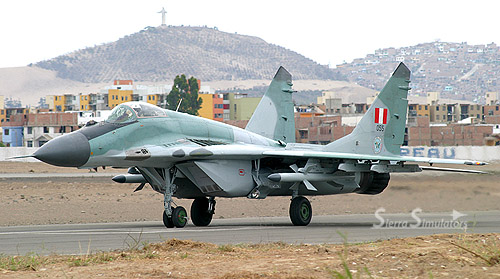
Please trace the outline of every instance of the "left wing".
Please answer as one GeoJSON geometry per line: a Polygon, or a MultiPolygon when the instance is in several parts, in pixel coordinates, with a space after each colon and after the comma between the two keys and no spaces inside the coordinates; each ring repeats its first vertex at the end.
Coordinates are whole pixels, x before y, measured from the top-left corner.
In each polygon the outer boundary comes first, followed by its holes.
{"type": "MultiPolygon", "coordinates": [[[[471,165],[475,165],[479,166],[488,164],[485,162],[466,160],[447,159],[418,157],[396,156],[383,156],[359,154],[334,152],[310,151],[282,150],[277,150],[273,151],[264,151],[263,156],[282,157],[309,158],[326,158],[331,159],[358,160],[381,161],[390,162],[383,164],[373,164],[370,169],[377,172],[416,172],[424,170],[444,171],[453,172],[480,173],[486,173],[480,171],[459,169],[443,168],[432,167],[432,164],[450,164],[471,165]],[[416,165],[411,165],[411,167],[405,167],[404,162],[427,163],[431,165],[431,167],[420,166],[416,165]],[[391,164],[391,162],[398,162],[395,164],[391,164]]],[[[346,168],[346,170],[354,170],[352,169],[346,168]]]]}
{"type": "Polygon", "coordinates": [[[425,163],[434,164],[453,164],[476,165],[486,165],[487,163],[478,161],[464,160],[446,159],[434,158],[418,157],[396,156],[383,156],[371,155],[348,153],[333,152],[311,151],[279,150],[281,151],[267,151],[263,152],[263,155],[270,156],[296,157],[317,158],[343,159],[360,160],[383,161],[413,162],[425,163]]]}

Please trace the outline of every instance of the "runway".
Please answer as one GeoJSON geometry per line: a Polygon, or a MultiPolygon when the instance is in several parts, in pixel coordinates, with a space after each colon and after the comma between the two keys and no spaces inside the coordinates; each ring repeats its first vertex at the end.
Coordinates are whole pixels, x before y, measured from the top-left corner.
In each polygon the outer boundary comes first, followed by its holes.
{"type": "Polygon", "coordinates": [[[166,229],[161,222],[143,222],[55,225],[0,227],[0,254],[13,255],[23,255],[27,253],[48,254],[54,253],[65,254],[85,254],[90,252],[105,251],[135,247],[145,243],[159,242],[172,238],[185,239],[222,244],[277,242],[318,244],[323,243],[343,243],[343,234],[349,242],[363,242],[441,233],[463,233],[464,231],[478,233],[500,232],[500,211],[489,211],[485,212],[459,212],[467,216],[453,216],[451,212],[425,214],[420,212],[416,219],[409,214],[381,214],[377,217],[373,214],[339,215],[333,216],[315,216],[308,227],[294,227],[287,217],[246,218],[213,220],[209,227],[196,227],[190,224],[181,229],[166,229]],[[389,227],[375,228],[374,226],[381,225],[381,217],[389,227]],[[412,228],[420,222],[420,227],[412,228]],[[461,225],[467,224],[467,230],[461,225]]]}

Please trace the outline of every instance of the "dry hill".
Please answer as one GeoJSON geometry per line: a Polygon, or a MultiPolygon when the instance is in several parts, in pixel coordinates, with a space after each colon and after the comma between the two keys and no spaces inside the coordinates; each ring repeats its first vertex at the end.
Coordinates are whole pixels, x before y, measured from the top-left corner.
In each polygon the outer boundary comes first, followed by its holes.
{"type": "Polygon", "coordinates": [[[279,46],[268,43],[257,37],[222,32],[212,28],[200,27],[168,26],[170,27],[149,27],[139,32],[123,37],[117,41],[77,51],[34,64],[39,67],[56,71],[59,77],[87,83],[110,82],[115,79],[131,79],[137,81],[171,81],[177,75],[183,73],[205,81],[216,80],[270,79],[279,66],[283,66],[293,73],[294,79],[339,79],[340,75],[326,66],[321,65],[297,53],[279,46]]]}

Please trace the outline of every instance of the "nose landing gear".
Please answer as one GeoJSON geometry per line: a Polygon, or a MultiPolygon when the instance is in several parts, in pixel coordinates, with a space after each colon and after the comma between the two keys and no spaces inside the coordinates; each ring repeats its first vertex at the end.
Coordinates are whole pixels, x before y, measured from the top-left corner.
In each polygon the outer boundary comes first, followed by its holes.
{"type": "Polygon", "coordinates": [[[179,207],[175,207],[171,208],[172,215],[170,217],[168,216],[166,211],[163,212],[163,222],[165,226],[165,227],[169,228],[178,227],[176,228],[181,228],[183,227],[187,224],[188,220],[187,213],[184,207],[180,206],[179,207]]]}

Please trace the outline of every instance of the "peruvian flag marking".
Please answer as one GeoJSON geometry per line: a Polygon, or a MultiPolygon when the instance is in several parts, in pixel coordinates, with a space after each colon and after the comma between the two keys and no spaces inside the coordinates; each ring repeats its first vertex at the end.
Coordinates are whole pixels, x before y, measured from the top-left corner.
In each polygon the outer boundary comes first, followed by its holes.
{"type": "Polygon", "coordinates": [[[388,109],[384,108],[375,108],[375,116],[374,120],[376,124],[387,124],[387,121],[388,109]]]}

